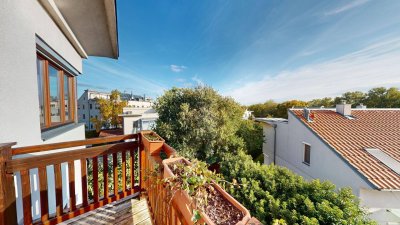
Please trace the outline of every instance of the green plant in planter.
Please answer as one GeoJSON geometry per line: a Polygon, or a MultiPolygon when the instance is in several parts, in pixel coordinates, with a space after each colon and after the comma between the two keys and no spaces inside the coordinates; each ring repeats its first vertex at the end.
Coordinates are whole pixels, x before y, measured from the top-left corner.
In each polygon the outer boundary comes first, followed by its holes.
{"type": "Polygon", "coordinates": [[[186,191],[193,201],[197,209],[203,210],[207,204],[207,200],[210,194],[214,189],[212,185],[212,181],[219,182],[223,181],[221,175],[215,173],[209,170],[207,164],[204,162],[195,160],[191,162],[191,165],[187,165],[183,163],[176,163],[169,165],[171,169],[176,176],[169,177],[162,180],[163,183],[171,190],[173,194],[177,191],[181,190],[186,191]]]}
{"type": "Polygon", "coordinates": [[[162,141],[162,140],[159,136],[154,133],[145,133],[144,136],[146,138],[150,141],[162,141]]]}

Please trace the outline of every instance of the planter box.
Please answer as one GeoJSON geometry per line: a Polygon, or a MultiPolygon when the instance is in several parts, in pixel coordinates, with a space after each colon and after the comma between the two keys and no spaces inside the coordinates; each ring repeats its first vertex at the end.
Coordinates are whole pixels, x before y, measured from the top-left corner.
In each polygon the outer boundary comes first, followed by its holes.
{"type": "MultiPolygon", "coordinates": [[[[184,191],[180,190],[175,193],[172,200],[179,209],[188,224],[195,224],[191,219],[193,215],[192,213],[195,208],[191,200],[191,197],[184,191]]],[[[238,222],[237,225],[245,225],[250,219],[250,214],[247,209],[226,192],[224,189],[214,182],[212,182],[213,187],[229,202],[238,209],[244,214],[244,216],[241,221],[238,222]]],[[[182,162],[187,165],[191,165],[189,161],[182,157],[172,158],[163,160],[164,172],[164,178],[175,176],[171,170],[168,165],[178,162],[182,162]]],[[[205,213],[201,213],[202,218],[200,219],[199,224],[205,223],[209,225],[216,225],[205,213]]]]}
{"type": "Polygon", "coordinates": [[[159,153],[162,149],[163,143],[164,145],[165,140],[159,136],[159,135],[152,131],[141,131],[142,141],[144,145],[145,150],[149,151],[150,155],[154,155],[159,153]],[[144,135],[150,135],[148,134],[156,136],[159,140],[153,141],[154,140],[150,140],[144,135]]]}

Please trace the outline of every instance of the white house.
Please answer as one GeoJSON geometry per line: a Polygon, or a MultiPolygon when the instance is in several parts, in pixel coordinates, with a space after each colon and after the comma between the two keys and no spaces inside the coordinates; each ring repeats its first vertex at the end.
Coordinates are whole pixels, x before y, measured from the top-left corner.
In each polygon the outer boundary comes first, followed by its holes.
{"type": "Polygon", "coordinates": [[[250,110],[246,109],[242,117],[244,120],[247,120],[252,117],[252,115],[253,111],[248,111],[250,110]]]}
{"type": "MultiPolygon", "coordinates": [[[[85,139],[84,125],[77,122],[76,95],[77,76],[82,73],[82,60],[90,56],[118,57],[118,49],[116,15],[116,6],[113,0],[100,1],[62,0],[2,0],[0,4],[0,97],[1,108],[0,113],[0,143],[17,141],[17,146],[23,146],[85,139]]],[[[40,218],[40,208],[38,208],[39,195],[37,177],[37,170],[31,170],[30,174],[32,194],[32,214],[34,218],[40,218]]],[[[21,199],[20,176],[16,174],[17,214],[21,223],[21,199]]],[[[53,167],[47,167],[48,173],[48,186],[54,185],[53,167]]],[[[49,193],[50,214],[55,211],[54,193],[49,193]]],[[[67,166],[63,164],[63,185],[67,185],[68,181],[66,176],[67,166]]],[[[76,171],[80,171],[80,163],[75,161],[76,171]]],[[[76,181],[76,190],[81,190],[80,183],[76,181]]],[[[81,195],[78,191],[76,200],[81,201],[81,195]]],[[[69,201],[65,197],[64,206],[69,201]]],[[[67,197],[68,193],[62,195],[67,197]]]]}
{"type": "Polygon", "coordinates": [[[149,130],[153,128],[154,125],[155,127],[155,122],[158,118],[158,114],[154,109],[150,107],[145,108],[132,108],[126,107],[128,108],[124,108],[124,113],[120,115],[123,119],[123,132],[124,134],[128,134],[137,133],[143,130],[149,130]]]}
{"type": "MultiPolygon", "coordinates": [[[[101,116],[99,106],[96,101],[99,99],[109,99],[111,94],[111,93],[107,92],[103,92],[94,90],[85,90],[83,94],[79,97],[77,106],[78,110],[78,119],[79,123],[85,124],[85,130],[92,130],[96,129],[95,125],[91,121],[92,118],[100,118],[101,116]]],[[[144,96],[122,93],[121,96],[121,100],[127,101],[127,107],[124,108],[123,111],[124,114],[129,114],[132,110],[141,109],[147,109],[151,108],[152,104],[152,100],[144,96]]]]}
{"type": "Polygon", "coordinates": [[[257,121],[262,122],[264,128],[265,142],[263,149],[266,164],[272,163],[286,167],[307,179],[313,179],[328,180],[334,183],[338,188],[351,187],[354,194],[360,198],[362,205],[368,207],[371,213],[371,218],[382,224],[400,224],[400,109],[367,109],[361,106],[353,110],[349,104],[340,104],[334,109],[288,109],[288,119],[276,119],[258,118],[257,121]]]}

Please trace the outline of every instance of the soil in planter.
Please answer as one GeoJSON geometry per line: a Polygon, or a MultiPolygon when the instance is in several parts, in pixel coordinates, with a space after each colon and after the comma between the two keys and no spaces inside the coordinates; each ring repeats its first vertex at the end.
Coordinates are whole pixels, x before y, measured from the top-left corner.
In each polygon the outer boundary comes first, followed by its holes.
{"type": "MultiPolygon", "coordinates": [[[[207,199],[208,205],[205,207],[204,212],[215,224],[220,225],[234,225],[241,221],[245,215],[238,209],[227,200],[224,197],[221,193],[214,188],[213,189],[210,183],[210,187],[207,190],[209,194],[207,199]]],[[[181,164],[184,162],[179,162],[168,165],[172,172],[178,176],[184,172],[180,167],[174,169],[174,164],[181,164]]]]}
{"type": "Polygon", "coordinates": [[[205,209],[205,213],[215,224],[222,225],[233,225],[238,223],[244,216],[244,214],[238,209],[228,201],[227,201],[221,193],[215,190],[214,191],[210,190],[209,191],[210,195],[208,198],[208,204],[205,209]]]}
{"type": "Polygon", "coordinates": [[[144,134],[145,139],[146,138],[150,141],[162,141],[162,139],[158,136],[152,133],[147,133],[149,134],[144,134]]]}

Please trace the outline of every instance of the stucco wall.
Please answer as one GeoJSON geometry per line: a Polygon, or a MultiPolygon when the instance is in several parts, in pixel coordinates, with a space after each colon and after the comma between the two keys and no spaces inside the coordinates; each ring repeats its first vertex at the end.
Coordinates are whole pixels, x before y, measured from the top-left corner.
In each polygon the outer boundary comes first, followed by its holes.
{"type": "MultiPolygon", "coordinates": [[[[82,59],[39,3],[35,0],[2,0],[0,6],[0,32],[0,108],[0,143],[9,142],[17,142],[17,146],[24,146],[81,139],[85,138],[83,126],[75,125],[69,129],[63,129],[60,133],[47,138],[43,141],[43,135],[40,128],[36,56],[36,34],[78,71],[82,73],[82,59]]],[[[37,170],[30,170],[33,212],[34,219],[39,218],[40,213],[39,202],[38,179],[37,170]]],[[[48,177],[50,209],[50,213],[55,211],[54,188],[54,175],[52,167],[48,167],[48,177]]],[[[17,205],[18,221],[22,222],[22,207],[20,183],[20,176],[16,173],[17,205]]],[[[62,165],[63,181],[63,199],[66,204],[68,182],[66,165],[62,165]]],[[[81,201],[80,177],[76,185],[78,201],[81,201]]],[[[76,164],[75,171],[80,171],[80,164],[76,164]]],[[[80,176],[79,172],[75,176],[80,176]]]]}
{"type": "Polygon", "coordinates": [[[2,35],[0,35],[0,108],[1,106],[0,115],[1,120],[0,129],[0,142],[12,142],[16,141],[19,146],[38,144],[42,143],[41,138],[39,116],[38,90],[37,83],[36,48],[36,39],[35,34],[39,36],[50,46],[67,61],[79,71],[82,71],[82,60],[75,50],[39,3],[35,0],[28,1],[24,0],[2,0],[0,6],[0,28],[2,35]]]}

